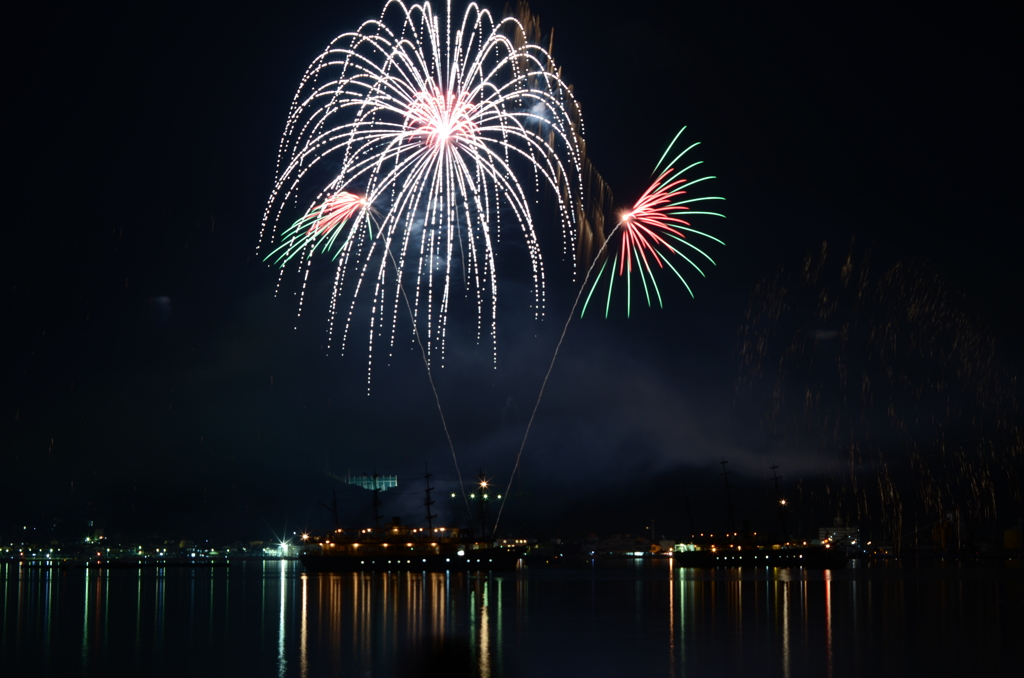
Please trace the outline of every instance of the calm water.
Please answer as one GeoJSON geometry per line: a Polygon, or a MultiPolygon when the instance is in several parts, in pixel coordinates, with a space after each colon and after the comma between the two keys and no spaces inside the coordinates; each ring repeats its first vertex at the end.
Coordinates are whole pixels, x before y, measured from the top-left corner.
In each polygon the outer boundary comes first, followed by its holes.
{"type": "Polygon", "coordinates": [[[1020,567],[896,567],[852,568],[837,572],[755,569],[712,571],[670,569],[661,564],[575,572],[545,571],[503,575],[389,574],[307,575],[296,562],[243,563],[227,568],[58,572],[0,565],[0,676],[18,676],[474,676],[862,676],[1017,675],[1024,658],[1024,589],[1020,567]]]}

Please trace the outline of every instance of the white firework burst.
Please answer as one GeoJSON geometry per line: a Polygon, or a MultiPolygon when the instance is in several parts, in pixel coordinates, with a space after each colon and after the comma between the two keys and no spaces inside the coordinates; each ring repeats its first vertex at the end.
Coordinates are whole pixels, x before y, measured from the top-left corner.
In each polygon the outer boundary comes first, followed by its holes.
{"type": "Polygon", "coordinates": [[[369,354],[372,368],[374,338],[389,335],[392,348],[403,294],[407,294],[412,319],[424,340],[426,355],[444,355],[446,317],[454,296],[461,291],[477,314],[477,341],[488,335],[497,359],[497,248],[503,225],[520,231],[531,267],[534,311],[539,318],[544,309],[544,271],[531,207],[543,193],[554,199],[563,234],[563,255],[573,257],[581,195],[581,138],[578,107],[546,50],[530,41],[528,29],[514,17],[496,20],[488,11],[470,3],[461,18],[453,17],[450,1],[443,17],[428,2],[410,5],[390,0],[378,18],[336,38],[310,65],[296,93],[280,146],[277,177],[265,212],[261,243],[269,243],[267,258],[283,267],[291,261],[304,268],[302,288],[304,294],[314,254],[327,253],[336,264],[328,336],[344,350],[358,299],[370,299],[369,354]],[[282,230],[279,226],[288,212],[301,210],[304,216],[282,230]],[[339,302],[345,291],[350,294],[347,313],[339,302]]]}

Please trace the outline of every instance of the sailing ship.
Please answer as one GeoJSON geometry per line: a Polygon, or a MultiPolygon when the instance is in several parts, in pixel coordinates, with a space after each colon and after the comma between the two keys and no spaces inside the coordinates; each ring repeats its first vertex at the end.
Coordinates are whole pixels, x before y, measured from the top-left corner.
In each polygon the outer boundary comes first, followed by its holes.
{"type": "MultiPolygon", "coordinates": [[[[434,527],[431,509],[434,502],[431,498],[430,473],[426,473],[427,487],[425,493],[426,527],[405,526],[399,517],[392,518],[391,522],[381,527],[379,511],[381,486],[372,482],[375,527],[347,530],[337,526],[337,504],[327,508],[334,511],[336,528],[324,535],[303,534],[299,558],[305,568],[312,572],[409,571],[476,571],[513,570],[521,563],[522,549],[515,544],[499,545],[487,538],[475,539],[469,532],[453,527],[434,527]]],[[[486,536],[486,504],[480,501],[481,535],[486,536]]],[[[484,491],[488,487],[489,481],[481,471],[479,484],[484,491]]]]}
{"type": "Polygon", "coordinates": [[[436,571],[513,570],[523,555],[518,549],[498,547],[491,541],[474,540],[465,536],[460,529],[447,527],[415,528],[403,525],[399,518],[393,518],[391,522],[380,529],[372,528],[350,531],[339,528],[332,533],[319,536],[303,535],[303,547],[299,557],[305,568],[312,572],[395,571],[436,571]]]}

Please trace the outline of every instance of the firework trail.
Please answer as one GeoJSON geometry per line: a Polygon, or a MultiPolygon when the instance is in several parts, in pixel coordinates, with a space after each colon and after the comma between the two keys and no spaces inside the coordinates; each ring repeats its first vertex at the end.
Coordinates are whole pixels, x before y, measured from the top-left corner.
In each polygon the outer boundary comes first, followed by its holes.
{"type": "Polygon", "coordinates": [[[703,163],[698,160],[677,171],[676,166],[699,142],[693,143],[678,154],[658,172],[683,133],[685,127],[678,132],[655,167],[656,178],[630,209],[620,215],[620,220],[605,242],[617,235],[619,244],[606,248],[615,252],[610,262],[606,258],[594,281],[581,312],[583,316],[594,292],[601,283],[604,272],[608,271],[605,316],[609,314],[615,278],[625,278],[627,317],[630,313],[633,293],[633,273],[638,274],[648,306],[652,305],[652,290],[659,306],[663,305],[654,267],[672,270],[693,297],[693,291],[676,265],[682,266],[681,260],[704,276],[703,270],[688,254],[698,254],[714,265],[710,256],[687,239],[687,234],[698,235],[724,245],[718,238],[694,229],[686,219],[696,215],[725,216],[717,212],[693,211],[690,204],[711,200],[723,200],[719,197],[688,197],[689,189],[696,184],[716,177],[706,176],[693,180],[686,179],[684,174],[703,163]]]}
{"type": "Polygon", "coordinates": [[[378,18],[336,38],[310,65],[295,96],[280,145],[277,177],[264,214],[261,242],[271,250],[267,258],[283,268],[293,264],[304,269],[300,311],[315,253],[327,255],[336,268],[330,305],[329,339],[344,351],[358,300],[368,298],[370,308],[368,379],[372,371],[375,338],[386,338],[393,350],[403,286],[409,290],[412,324],[421,325],[427,364],[437,354],[443,365],[447,317],[460,280],[468,305],[476,311],[476,341],[488,334],[496,361],[498,247],[504,231],[517,232],[524,242],[532,278],[532,309],[542,318],[545,299],[543,266],[531,205],[542,190],[553,197],[563,233],[563,254],[572,259],[581,222],[584,160],[578,107],[547,51],[530,40],[534,28],[511,16],[496,21],[489,12],[471,3],[461,18],[453,14],[450,2],[444,14],[436,14],[430,2],[411,5],[389,0],[378,18]],[[285,229],[277,227],[290,210],[303,210],[304,216],[285,229]],[[347,311],[337,303],[343,292],[351,293],[347,311]]]}

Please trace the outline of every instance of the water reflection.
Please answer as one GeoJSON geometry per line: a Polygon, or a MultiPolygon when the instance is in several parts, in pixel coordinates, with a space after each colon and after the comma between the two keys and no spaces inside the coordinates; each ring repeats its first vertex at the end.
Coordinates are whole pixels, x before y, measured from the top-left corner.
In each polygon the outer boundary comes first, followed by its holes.
{"type": "Polygon", "coordinates": [[[1002,659],[1021,651],[1015,640],[1024,629],[1020,572],[972,577],[971,572],[839,572],[737,569],[710,572],[656,567],[605,572],[519,572],[505,576],[446,573],[305,574],[295,562],[269,562],[205,569],[35,571],[0,564],[0,663],[6,675],[41,674],[60,675],[177,675],[175,665],[186,656],[207,674],[348,675],[468,675],[492,678],[576,674],[677,676],[745,673],[770,676],[857,675],[877,666],[944,673],[961,668],[997,673],[1002,659]],[[912,663],[897,653],[905,647],[920,648],[912,663]],[[964,637],[962,644],[942,640],[964,637]]]}
{"type": "Polygon", "coordinates": [[[490,678],[491,673],[490,668],[490,630],[487,601],[488,597],[487,592],[488,582],[483,582],[484,590],[480,605],[481,609],[479,636],[479,643],[473,643],[473,647],[478,647],[478,661],[481,678],[490,678]]]}
{"type": "Polygon", "coordinates": [[[90,585],[90,570],[86,569],[85,577],[84,596],[83,628],[82,633],[82,647],[81,652],[83,673],[88,669],[88,645],[89,629],[88,625],[90,594],[91,590],[90,585]]]}
{"type": "Polygon", "coordinates": [[[285,654],[285,621],[288,579],[287,578],[288,570],[282,567],[280,570],[280,589],[278,649],[278,674],[279,678],[284,678],[287,670],[287,662],[285,654]]]}
{"type": "Polygon", "coordinates": [[[784,581],[780,582],[776,581],[776,592],[781,584],[782,612],[782,666],[784,678],[790,678],[790,647],[789,624],[790,614],[789,610],[790,596],[790,581],[784,581]]]}
{"type": "Polygon", "coordinates": [[[301,575],[302,587],[302,600],[301,619],[300,642],[300,674],[301,678],[307,678],[308,674],[308,575],[301,575]]]}
{"type": "Polygon", "coordinates": [[[830,577],[826,577],[825,584],[825,617],[826,639],[827,671],[826,675],[831,678],[833,674],[832,669],[832,621],[831,598],[831,581],[830,577]]]}

